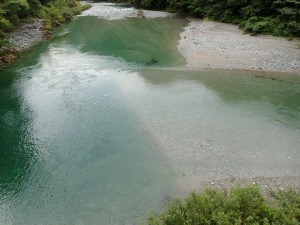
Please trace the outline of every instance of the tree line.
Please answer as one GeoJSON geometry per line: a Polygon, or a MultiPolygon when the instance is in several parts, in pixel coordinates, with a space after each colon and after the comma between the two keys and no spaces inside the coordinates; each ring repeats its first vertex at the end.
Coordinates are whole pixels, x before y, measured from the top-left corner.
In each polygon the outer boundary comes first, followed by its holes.
{"type": "Polygon", "coordinates": [[[246,32],[254,34],[271,34],[276,36],[295,37],[300,37],[300,0],[116,0],[119,2],[125,2],[133,5],[139,8],[166,10],[173,12],[179,12],[198,17],[211,19],[217,21],[236,24],[246,32]]]}

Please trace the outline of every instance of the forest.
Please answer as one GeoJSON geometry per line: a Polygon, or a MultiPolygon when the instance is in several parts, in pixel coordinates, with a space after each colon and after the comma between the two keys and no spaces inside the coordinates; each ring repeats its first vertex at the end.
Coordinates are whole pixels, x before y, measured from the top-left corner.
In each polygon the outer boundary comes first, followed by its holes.
{"type": "Polygon", "coordinates": [[[179,12],[184,14],[202,18],[205,18],[221,22],[237,24],[243,30],[248,33],[254,34],[270,34],[275,36],[294,37],[300,37],[300,0],[118,0],[118,2],[126,2],[140,8],[166,10],[172,12],[179,12]]]}

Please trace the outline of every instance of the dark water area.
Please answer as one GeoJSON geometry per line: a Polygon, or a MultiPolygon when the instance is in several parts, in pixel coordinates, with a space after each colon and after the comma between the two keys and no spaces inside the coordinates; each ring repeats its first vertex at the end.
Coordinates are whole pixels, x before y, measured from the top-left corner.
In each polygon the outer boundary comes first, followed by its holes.
{"type": "MultiPolygon", "coordinates": [[[[176,47],[179,35],[187,21],[175,17],[148,19],[131,18],[111,19],[83,15],[60,29],[55,38],[40,44],[22,55],[21,59],[10,66],[0,70],[0,224],[137,224],[154,211],[158,211],[170,197],[182,194],[176,185],[181,181],[220,179],[230,177],[300,175],[300,77],[296,75],[237,71],[218,71],[214,70],[192,71],[176,70],[185,62],[176,47]]],[[[111,10],[111,15],[118,15],[133,9],[110,6],[96,8],[92,10],[111,10]]]]}

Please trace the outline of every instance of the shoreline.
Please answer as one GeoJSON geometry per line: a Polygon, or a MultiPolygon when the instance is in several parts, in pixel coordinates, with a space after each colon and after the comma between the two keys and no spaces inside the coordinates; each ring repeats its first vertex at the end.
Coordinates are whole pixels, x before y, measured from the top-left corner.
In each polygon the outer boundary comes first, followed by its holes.
{"type": "Polygon", "coordinates": [[[7,34],[6,36],[10,44],[10,46],[5,49],[6,53],[1,57],[0,58],[0,67],[4,67],[12,63],[17,59],[19,54],[29,49],[34,46],[40,42],[49,38],[50,37],[50,33],[44,30],[43,20],[41,19],[36,19],[32,18],[23,22],[13,31],[7,34]]]}
{"type": "Polygon", "coordinates": [[[180,179],[177,184],[179,188],[181,193],[186,194],[190,193],[191,191],[202,192],[208,189],[214,189],[222,191],[230,191],[233,187],[238,186],[244,187],[251,185],[257,185],[260,189],[261,193],[267,196],[271,194],[272,192],[280,190],[285,191],[292,189],[299,193],[300,193],[300,176],[291,176],[285,175],[283,176],[267,176],[245,177],[230,177],[222,179],[218,179],[200,180],[201,179],[187,180],[183,181],[180,179]]]}
{"type": "Polygon", "coordinates": [[[250,36],[249,34],[245,34],[235,25],[197,19],[193,18],[189,18],[189,24],[185,27],[180,35],[180,39],[177,47],[179,52],[183,55],[186,60],[186,64],[184,67],[191,70],[204,69],[208,68],[213,69],[246,70],[268,72],[300,73],[300,52],[299,41],[289,41],[283,38],[275,37],[268,35],[250,36]]]}

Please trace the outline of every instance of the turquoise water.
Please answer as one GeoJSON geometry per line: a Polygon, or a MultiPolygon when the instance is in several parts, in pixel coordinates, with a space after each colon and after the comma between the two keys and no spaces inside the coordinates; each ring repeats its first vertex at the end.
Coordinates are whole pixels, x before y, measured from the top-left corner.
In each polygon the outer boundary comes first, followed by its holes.
{"type": "Polygon", "coordinates": [[[295,75],[205,70],[192,72],[175,70],[185,62],[175,48],[180,32],[186,21],[176,18],[137,19],[133,18],[114,20],[82,16],[60,29],[54,39],[42,43],[22,55],[21,59],[0,71],[0,224],[137,224],[154,211],[158,211],[171,197],[183,194],[180,185],[191,186],[195,180],[220,179],[230,177],[299,175],[300,127],[300,77],[295,75]],[[150,63],[154,57],[157,63],[150,63]]]}
{"type": "Polygon", "coordinates": [[[96,17],[81,17],[75,20],[67,29],[72,35],[69,36],[68,41],[75,46],[80,46],[80,50],[84,52],[92,52],[94,53],[108,56],[119,57],[129,62],[135,62],[142,65],[171,66],[175,66],[179,64],[184,64],[184,59],[179,53],[176,48],[177,43],[182,27],[187,23],[183,20],[178,18],[159,18],[151,20],[134,18],[130,18],[119,20],[111,20],[99,19],[96,17]]]}
{"type": "MultiPolygon", "coordinates": [[[[88,57],[83,61],[84,54],[74,51],[52,47],[48,54],[36,67],[21,69],[19,78],[15,80],[11,86],[1,89],[1,141],[2,145],[1,170],[1,202],[2,222],[13,220],[22,224],[72,224],[76,223],[93,224],[113,224],[121,221],[130,224],[137,218],[141,218],[149,208],[155,209],[168,191],[167,170],[166,166],[157,147],[147,136],[147,131],[140,126],[120,97],[114,80],[119,76],[118,71],[107,68],[111,62],[104,62],[99,58],[88,57]],[[60,60],[68,56],[72,56],[69,62],[60,60]],[[69,69],[64,65],[70,65],[69,69]],[[49,66],[53,69],[48,70],[49,66]]],[[[111,65],[118,66],[118,62],[111,65]]]]}

